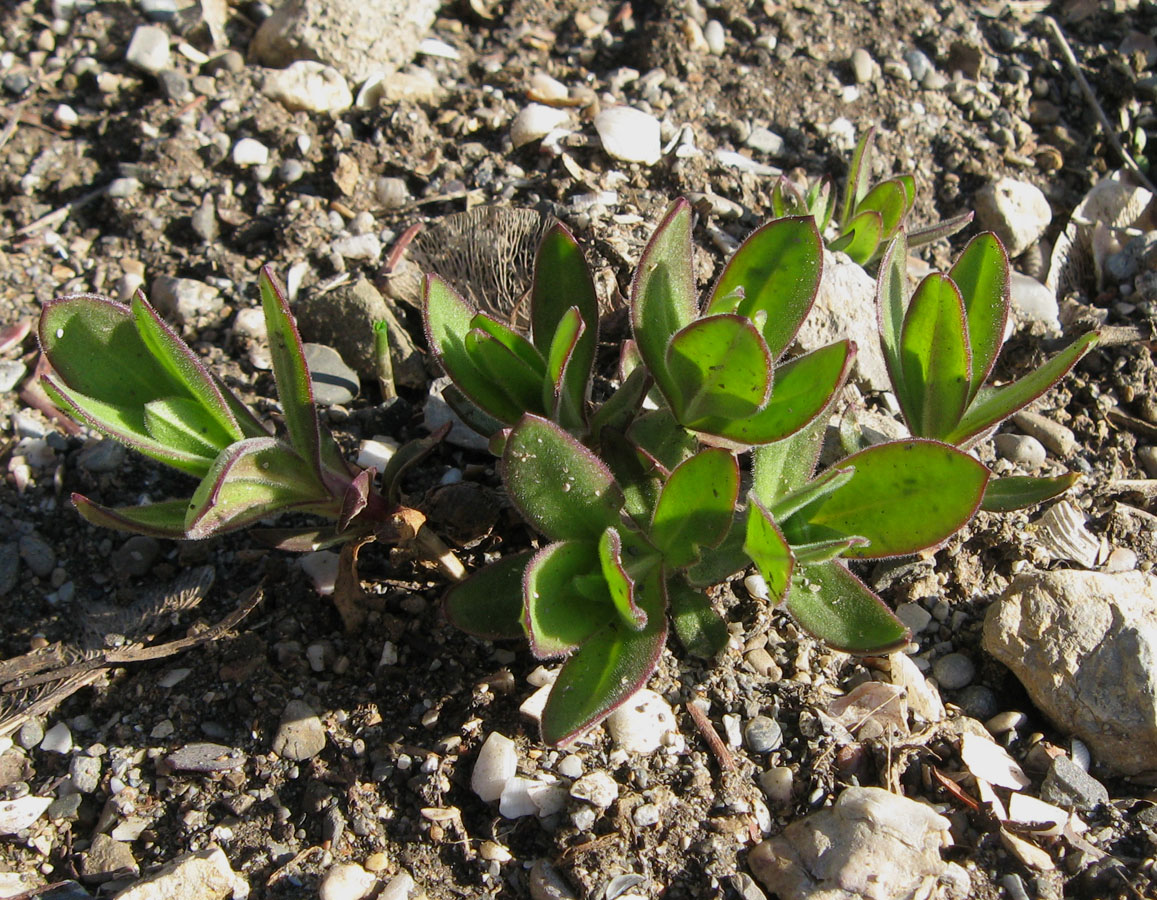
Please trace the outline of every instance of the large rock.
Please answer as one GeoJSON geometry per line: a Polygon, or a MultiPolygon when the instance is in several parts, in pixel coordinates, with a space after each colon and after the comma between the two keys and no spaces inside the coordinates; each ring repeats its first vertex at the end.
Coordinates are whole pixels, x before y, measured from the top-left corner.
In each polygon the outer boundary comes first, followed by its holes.
{"type": "Polygon", "coordinates": [[[879,340],[875,280],[845,254],[824,250],[823,275],[815,302],[796,338],[801,348],[808,351],[848,338],[856,342],[858,349],[852,375],[875,391],[891,390],[879,340]]]}
{"type": "Polygon", "coordinates": [[[820,810],[788,826],[781,834],[757,845],[748,856],[749,867],[765,886],[782,900],[903,900],[969,897],[970,879],[961,867],[941,860],[940,848],[951,845],[948,820],[934,812],[930,807],[879,788],[846,788],[831,808],[820,810]]]}
{"type": "Polygon", "coordinates": [[[1157,577],[1137,572],[1110,574],[1071,570],[1031,571],[1017,576],[1001,598],[989,608],[984,624],[983,647],[1016,675],[1038,707],[1060,728],[1076,735],[1088,744],[1097,762],[1114,772],[1157,784],[1157,577]]]}
{"type": "Polygon", "coordinates": [[[153,874],[116,895],[116,900],[222,900],[231,895],[237,885],[237,880],[223,851],[215,846],[198,852],[188,853],[167,864],[153,874]]]}
{"type": "Polygon", "coordinates": [[[264,65],[280,69],[297,60],[314,60],[333,67],[353,83],[361,83],[376,73],[396,71],[412,59],[420,42],[433,22],[441,0],[378,0],[368,3],[357,0],[284,0],[280,7],[260,25],[250,47],[251,54],[264,65]]]}

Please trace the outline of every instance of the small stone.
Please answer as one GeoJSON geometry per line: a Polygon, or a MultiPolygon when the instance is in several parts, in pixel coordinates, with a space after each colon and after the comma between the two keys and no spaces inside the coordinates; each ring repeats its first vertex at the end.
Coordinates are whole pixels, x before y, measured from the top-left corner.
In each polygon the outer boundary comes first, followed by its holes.
{"type": "Polygon", "coordinates": [[[286,184],[293,184],[300,180],[305,174],[305,167],[301,161],[294,159],[289,159],[283,161],[279,166],[277,171],[279,179],[286,184]]]}
{"type": "Polygon", "coordinates": [[[1044,464],[1047,454],[1044,446],[1035,438],[1030,436],[1011,433],[1003,433],[995,436],[994,443],[997,454],[1002,458],[1030,469],[1035,469],[1044,464]]]}
{"type": "Polygon", "coordinates": [[[768,800],[773,803],[782,805],[790,802],[792,798],[793,786],[793,771],[787,766],[778,766],[769,769],[760,774],[759,779],[760,786],[768,800]]]}
{"type": "Polygon", "coordinates": [[[106,834],[100,833],[95,836],[89,849],[83,854],[80,867],[81,877],[86,881],[92,883],[102,882],[121,875],[135,875],[139,873],[139,866],[128,844],[115,840],[106,834]]]}
{"type": "Polygon", "coordinates": [[[984,722],[986,729],[995,736],[1000,736],[1023,727],[1028,721],[1028,717],[1022,712],[1015,710],[1007,710],[993,715],[984,722]]]}
{"type": "Polygon", "coordinates": [[[169,101],[176,103],[182,103],[186,101],[192,96],[189,81],[183,74],[175,70],[168,69],[159,73],[157,77],[162,92],[169,101]]]}
{"type": "Polygon", "coordinates": [[[39,819],[53,802],[51,797],[39,797],[29,794],[13,800],[0,801],[0,835],[15,834],[28,828],[39,819]]]}
{"type": "Polygon", "coordinates": [[[223,900],[231,894],[236,898],[238,886],[248,887],[233,872],[223,851],[218,846],[181,856],[116,895],[117,900],[194,900],[223,900]]]}
{"type": "Polygon", "coordinates": [[[219,227],[216,209],[212,195],[207,194],[203,197],[198,209],[191,215],[191,227],[201,240],[207,243],[214,243],[219,235],[219,227]]]}
{"type": "Polygon", "coordinates": [[[969,657],[961,653],[954,652],[946,655],[937,660],[933,666],[933,674],[941,688],[948,690],[956,690],[964,687],[970,683],[975,676],[975,665],[969,657]]]}
{"type": "Polygon", "coordinates": [[[603,109],[596,115],[594,123],[604,150],[614,159],[651,165],[655,164],[661,156],[661,130],[659,121],[652,115],[628,106],[616,106],[603,109]]]}
{"type": "Polygon", "coordinates": [[[635,825],[639,827],[646,827],[656,825],[660,820],[660,812],[658,806],[652,803],[645,803],[635,808],[632,814],[632,820],[635,825]]]}
{"type": "Polygon", "coordinates": [[[159,26],[143,25],[136,27],[125,54],[125,60],[129,65],[154,75],[170,67],[171,60],[169,32],[159,26]]]}
{"type": "Polygon", "coordinates": [[[19,553],[22,560],[37,577],[47,578],[56,566],[56,555],[51,545],[37,534],[25,534],[19,540],[19,553]]]}
{"type": "Polygon", "coordinates": [[[273,751],[284,758],[297,761],[311,759],[324,749],[326,742],[326,733],[323,725],[314,711],[303,700],[291,700],[285,707],[278,730],[273,739],[272,746],[273,751]]]}
{"type": "Polygon", "coordinates": [[[979,721],[984,721],[991,718],[999,712],[999,699],[994,691],[986,685],[972,684],[962,689],[957,695],[955,699],[956,704],[970,717],[979,721]]]}
{"type": "Polygon", "coordinates": [[[1106,787],[1073,762],[1069,756],[1057,756],[1052,762],[1041,787],[1041,800],[1064,807],[1070,807],[1080,811],[1091,811],[1098,806],[1109,803],[1110,798],[1106,787]]]}
{"type": "Polygon", "coordinates": [[[113,180],[109,185],[106,192],[109,197],[121,199],[131,197],[140,191],[141,183],[136,177],[121,177],[113,180]]]}
{"type": "Polygon", "coordinates": [[[80,793],[74,792],[59,797],[52,802],[47,811],[48,818],[53,821],[75,821],[79,816],[79,809],[84,797],[80,793]]]}
{"type": "Polygon", "coordinates": [[[16,744],[26,750],[30,750],[36,747],[43,740],[45,732],[42,723],[37,719],[29,719],[20,729],[16,737],[16,744]]]}
{"type": "Polygon", "coordinates": [[[70,782],[73,789],[80,794],[89,794],[95,792],[100,783],[101,765],[101,760],[96,757],[84,755],[76,755],[70,761],[69,772],[70,782]]]}
{"type": "Polygon", "coordinates": [[[530,893],[532,900],[577,900],[577,896],[563,877],[551,863],[543,858],[535,861],[531,867],[528,880],[530,893]]]}
{"type": "Polygon", "coordinates": [[[323,344],[308,343],[304,345],[304,355],[309,369],[315,402],[321,406],[342,405],[347,404],[356,396],[360,389],[360,383],[356,372],[344,362],[336,350],[323,344]]]}
{"type": "Polygon", "coordinates": [[[409,900],[415,892],[415,882],[413,878],[408,872],[403,870],[392,878],[378,895],[377,900],[409,900]]]}
{"type": "Polygon", "coordinates": [[[748,749],[755,753],[766,753],[776,749],[782,745],[783,736],[781,727],[775,719],[762,715],[757,715],[748,721],[743,730],[743,737],[748,749]]]}
{"type": "Polygon", "coordinates": [[[330,868],[319,885],[319,900],[361,900],[366,897],[377,883],[377,877],[365,869],[358,863],[338,863],[330,868]]]}
{"type": "Polygon", "coordinates": [[[246,760],[245,754],[231,747],[221,744],[206,742],[198,742],[185,745],[165,757],[165,764],[172,772],[214,773],[226,772],[243,767],[246,760]]]}
{"type": "Polygon", "coordinates": [[[383,852],[379,851],[369,854],[366,858],[363,865],[367,871],[376,873],[385,869],[389,864],[389,856],[383,852]]]}
{"type": "Polygon", "coordinates": [[[531,103],[520,111],[511,123],[510,134],[512,145],[516,149],[541,139],[552,132],[565,126],[570,122],[570,113],[564,109],[558,109],[541,104],[531,103]]]}
{"type": "Polygon", "coordinates": [[[483,745],[474,766],[471,778],[471,788],[485,803],[499,800],[507,782],[515,775],[517,763],[517,752],[514,742],[500,733],[492,732],[483,745]]]}
{"type": "Polygon", "coordinates": [[[896,615],[904,625],[908,627],[914,635],[921,633],[931,623],[932,615],[920,603],[910,602],[899,605],[896,610],[896,615]]]}
{"type": "Polygon", "coordinates": [[[266,77],[263,86],[263,93],[291,111],[303,111],[317,113],[345,111],[353,105],[353,96],[345,79],[337,69],[314,60],[299,60],[285,68],[271,71],[266,77]]]}
{"type": "Polygon", "coordinates": [[[82,469],[95,474],[114,472],[120,469],[124,462],[126,454],[123,446],[117,442],[110,439],[101,439],[84,447],[78,456],[78,464],[82,469]]]}
{"type": "Polygon", "coordinates": [[[63,128],[69,128],[73,127],[79,123],[79,115],[73,107],[65,104],[60,104],[55,109],[53,113],[53,119],[57,125],[63,128]]]}
{"type": "Polygon", "coordinates": [[[332,251],[347,259],[375,262],[380,258],[382,250],[381,242],[377,235],[371,233],[369,234],[351,235],[335,240],[332,245],[332,251]]]}
{"type": "Polygon", "coordinates": [[[926,54],[917,49],[910,49],[903,54],[903,58],[911,74],[912,80],[918,84],[922,84],[927,76],[935,70],[934,65],[926,54]]]}
{"type": "Polygon", "coordinates": [[[155,538],[144,535],[136,535],[127,539],[110,558],[110,563],[115,573],[122,578],[140,577],[150,572],[160,552],[159,542],[155,538]]]}
{"type": "Polygon", "coordinates": [[[784,152],[785,144],[783,138],[761,125],[753,128],[743,143],[748,147],[772,157],[780,156],[784,152]]]}
{"type": "Polygon", "coordinates": [[[1051,210],[1047,199],[1041,190],[1030,183],[1004,177],[988,184],[976,194],[975,203],[978,224],[982,227],[994,231],[1004,244],[1009,256],[1018,256],[1042,236],[1051,221],[1051,210]]]}
{"type": "Polygon", "coordinates": [[[524,816],[537,815],[538,808],[531,798],[529,788],[536,783],[533,780],[519,776],[511,776],[505,783],[499,799],[499,811],[502,816],[508,819],[516,819],[524,816]]]}
{"type": "Polygon", "coordinates": [[[662,696],[648,689],[642,689],[608,717],[607,728],[616,747],[631,753],[650,753],[662,746],[665,736],[677,730],[674,714],[670,706],[662,696]]]}
{"type": "Polygon", "coordinates": [[[600,809],[606,809],[617,799],[619,792],[619,786],[610,775],[603,771],[599,770],[587,774],[576,780],[571,786],[570,795],[577,799],[583,800],[600,809]]]}
{"type": "Polygon", "coordinates": [[[46,731],[40,745],[40,749],[44,752],[49,752],[63,755],[69,753],[73,747],[73,740],[71,732],[65,722],[58,722],[46,731]]]}
{"type": "Polygon", "coordinates": [[[227,72],[233,74],[240,73],[245,67],[245,60],[243,55],[235,50],[229,50],[209,60],[203,67],[205,74],[211,75],[220,72],[227,72]]]}
{"type": "Polygon", "coordinates": [[[1080,445],[1071,429],[1040,414],[1023,410],[1011,416],[1013,423],[1025,433],[1035,438],[1049,450],[1061,459],[1066,459],[1076,453],[1080,445]]]}
{"type": "Polygon", "coordinates": [[[380,204],[387,210],[394,210],[403,208],[410,202],[411,196],[405,179],[398,177],[379,177],[375,184],[375,193],[380,204]]]}
{"type": "Polygon", "coordinates": [[[191,322],[200,317],[212,315],[220,310],[224,302],[217,288],[195,279],[181,278],[165,275],[160,275],[153,280],[150,299],[159,311],[172,317],[182,324],[191,322]]]}
{"type": "Polygon", "coordinates": [[[269,161],[269,149],[258,140],[251,138],[242,138],[235,143],[232,152],[232,158],[235,165],[243,167],[263,165],[269,161]]]}
{"type": "Polygon", "coordinates": [[[13,72],[4,76],[2,83],[4,90],[11,95],[18,97],[27,92],[31,86],[31,79],[25,72],[13,72]]]}
{"type": "Polygon", "coordinates": [[[879,66],[866,49],[858,48],[852,52],[850,60],[856,84],[865,84],[877,79],[879,72],[879,66]]]}
{"type": "Polygon", "coordinates": [[[764,647],[759,647],[745,653],[744,658],[747,664],[759,675],[770,680],[778,681],[782,676],[782,671],[772,655],[764,647]]]}
{"type": "Polygon", "coordinates": [[[137,4],[144,17],[152,22],[169,22],[176,18],[177,12],[177,5],[175,0],[138,0],[137,4]]]}
{"type": "Polygon", "coordinates": [[[718,20],[713,19],[708,21],[703,30],[703,36],[708,49],[711,54],[717,56],[722,56],[725,49],[725,40],[726,38],[723,26],[718,20]]]}
{"type": "Polygon", "coordinates": [[[1010,288],[1013,311],[1021,318],[1044,325],[1050,332],[1059,333],[1061,329],[1059,317],[1059,307],[1055,293],[1039,281],[1014,269],[1010,276],[1010,288]]]}

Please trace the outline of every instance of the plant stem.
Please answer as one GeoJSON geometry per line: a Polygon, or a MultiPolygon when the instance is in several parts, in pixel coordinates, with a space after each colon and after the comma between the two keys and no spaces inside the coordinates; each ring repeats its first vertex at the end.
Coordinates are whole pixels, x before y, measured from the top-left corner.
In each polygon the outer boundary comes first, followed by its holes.
{"type": "Polygon", "coordinates": [[[380,320],[373,323],[375,365],[382,394],[382,400],[390,400],[397,396],[388,337],[389,328],[387,320],[380,320]]]}

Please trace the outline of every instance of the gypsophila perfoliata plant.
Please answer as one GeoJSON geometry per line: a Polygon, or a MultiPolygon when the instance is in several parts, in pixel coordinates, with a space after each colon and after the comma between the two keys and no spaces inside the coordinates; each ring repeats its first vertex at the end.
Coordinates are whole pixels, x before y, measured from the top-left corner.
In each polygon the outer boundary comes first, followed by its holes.
{"type": "MultiPolygon", "coordinates": [[[[401,472],[432,447],[432,439],[407,445],[387,465],[381,494],[372,487],[374,473],[346,462],[331,434],[319,421],[302,345],[283,290],[267,267],[260,276],[260,290],[286,435],[275,435],[191,350],[138,292],[128,306],[94,294],[62,296],[44,305],[38,335],[51,371],[42,381],[48,396],[74,419],[136,451],[200,479],[191,497],[112,509],[79,494],[71,496],[79,512],[93,524],[166,538],[203,539],[251,525],[287,511],[310,513],[330,521],[328,525],[266,530],[268,542],[285,549],[308,550],[341,544],[356,545],[375,539],[440,543],[423,528],[420,514],[397,503],[396,484],[401,472]]],[[[357,551],[345,556],[352,570],[357,551]]]]}
{"type": "MultiPolygon", "coordinates": [[[[629,295],[632,338],[622,349],[618,388],[601,404],[590,403],[591,362],[598,323],[593,281],[574,237],[560,224],[547,235],[538,256],[531,295],[530,334],[519,334],[477,311],[435,275],[427,278],[423,311],[431,348],[456,384],[464,417],[491,439],[511,501],[543,539],[538,548],[504,558],[449,589],[445,606],[452,623],[487,639],[525,637],[540,659],[566,658],[543,712],[542,733],[548,744],[566,744],[640,689],[655,668],[671,625],[687,652],[710,658],[726,645],[727,629],[705,591],[754,563],[775,601],[783,604],[804,628],[837,648],[856,653],[882,653],[904,644],[909,633],[876,595],[853,574],[846,561],[898,556],[935,547],[963,527],[985,500],[991,473],[956,445],[1000,420],[1057,378],[1091,345],[1092,338],[1028,379],[1034,386],[995,406],[980,391],[970,394],[976,410],[926,432],[918,419],[911,439],[871,446],[815,474],[828,414],[857,350],[846,340],[794,357],[787,354],[820,286],[823,246],[811,217],[781,217],[759,228],[739,247],[707,295],[698,299],[692,274],[692,209],[681,199],[670,208],[642,255],[629,295]],[[752,451],[751,489],[741,494],[740,454],[752,451]]],[[[935,407],[939,381],[918,381],[915,359],[939,359],[940,329],[901,328],[907,409],[935,407]]],[[[951,275],[990,306],[976,337],[1006,314],[989,292],[1008,275],[1004,255],[968,250],[951,275]]],[[[879,294],[918,324],[929,287],[910,301],[884,286],[879,294]]],[[[992,370],[987,355],[968,371],[968,391],[992,370]]],[[[897,243],[881,279],[895,278],[905,256],[897,243]]],[[[969,321],[950,320],[970,349],[969,321]]],[[[893,321],[884,314],[885,346],[893,321]]]]}
{"type": "MultiPolygon", "coordinates": [[[[909,174],[896,175],[874,185],[869,183],[875,128],[870,128],[863,134],[854,151],[842,200],[837,216],[837,200],[831,179],[826,176],[802,190],[786,178],[781,178],[773,190],[772,207],[776,216],[810,215],[815,217],[820,233],[826,236],[829,249],[846,253],[857,264],[866,265],[878,259],[892,240],[904,227],[915,201],[915,178],[909,174]],[[835,225],[828,231],[834,217],[835,225]]],[[[971,212],[935,224],[907,229],[908,246],[914,247],[950,236],[967,226],[973,217],[971,212]]]]}

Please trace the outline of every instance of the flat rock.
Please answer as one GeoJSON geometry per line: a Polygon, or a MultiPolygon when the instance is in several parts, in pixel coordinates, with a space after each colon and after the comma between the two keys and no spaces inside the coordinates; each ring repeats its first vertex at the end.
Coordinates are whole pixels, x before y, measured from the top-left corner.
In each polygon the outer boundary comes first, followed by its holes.
{"type": "Polygon", "coordinates": [[[360,389],[360,382],[356,372],[344,362],[341,356],[335,349],[324,344],[306,342],[303,346],[303,352],[310,374],[314,400],[318,405],[327,406],[347,404],[356,396],[360,389]]]}
{"type": "Polygon", "coordinates": [[[815,303],[797,335],[797,343],[804,351],[811,351],[846,338],[854,340],[859,347],[852,373],[873,390],[890,390],[890,383],[879,342],[874,279],[846,255],[825,250],[822,278],[815,303]]]}
{"type": "Polygon", "coordinates": [[[233,892],[236,878],[224,853],[218,846],[186,854],[170,862],[153,874],[116,895],[116,900],[223,900],[233,892]]]}
{"type": "Polygon", "coordinates": [[[285,67],[297,60],[315,60],[335,68],[349,81],[359,83],[382,71],[395,72],[413,58],[422,39],[434,20],[442,0],[376,0],[372,4],[353,0],[284,0],[274,14],[262,23],[250,46],[251,54],[265,65],[276,68],[285,67]]]}
{"type": "Polygon", "coordinates": [[[978,224],[983,228],[993,231],[1002,242],[1011,257],[1019,256],[1032,244],[1041,237],[1051,221],[1051,210],[1047,199],[1042,191],[1034,185],[1009,178],[1000,178],[978,191],[974,200],[978,224]]]}
{"type": "Polygon", "coordinates": [[[1109,802],[1110,798],[1105,786],[1066,756],[1057,756],[1052,762],[1041,787],[1041,799],[1047,802],[1084,811],[1094,809],[1098,806],[1109,802]]]}
{"type": "Polygon", "coordinates": [[[272,748],[278,755],[288,759],[300,761],[312,758],[324,749],[326,741],[325,729],[320,720],[308,704],[300,700],[291,700],[285,707],[278,730],[273,739],[272,748]]]}
{"type": "Polygon", "coordinates": [[[0,835],[17,833],[31,826],[48,808],[52,802],[52,798],[28,795],[12,800],[0,801],[0,835]]]}
{"type": "Polygon", "coordinates": [[[789,825],[780,835],[760,843],[749,854],[748,863],[756,877],[781,900],[908,900],[912,898],[967,898],[971,881],[962,867],[942,861],[940,847],[951,845],[948,820],[934,812],[930,807],[879,788],[845,788],[831,808],[821,810],[789,825]]]}
{"type": "Polygon", "coordinates": [[[128,844],[114,839],[106,834],[97,834],[93,839],[91,846],[83,855],[80,868],[82,878],[89,883],[102,882],[118,876],[139,873],[139,866],[128,844]]]}
{"type": "Polygon", "coordinates": [[[222,308],[224,301],[218,289],[206,283],[193,279],[175,277],[167,275],[160,275],[154,279],[149,299],[160,312],[175,319],[180,323],[188,323],[201,316],[212,315],[222,308]]]}
{"type": "Polygon", "coordinates": [[[1157,577],[1139,572],[1110,574],[1071,570],[1048,571],[1028,571],[1017,576],[1001,598],[986,613],[983,637],[983,648],[1012,671],[1025,687],[1033,701],[1060,729],[1076,735],[1088,744],[1096,761],[1115,773],[1157,783],[1157,577]]]}

